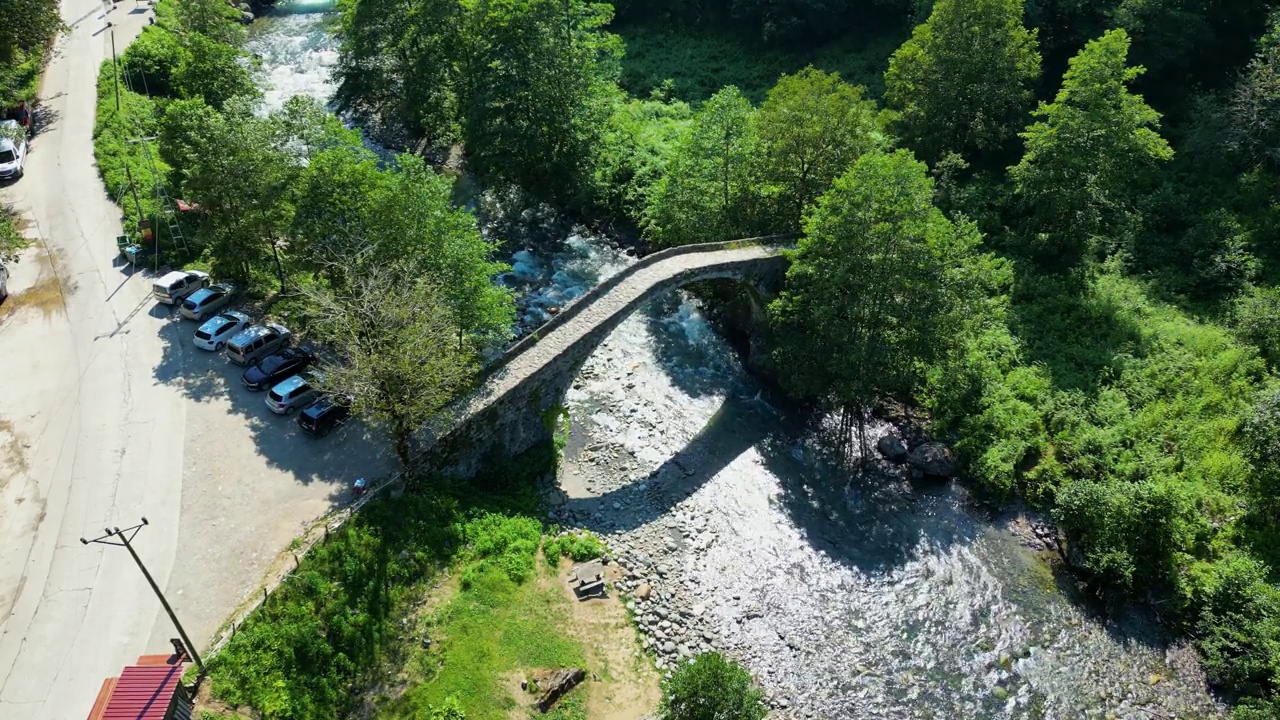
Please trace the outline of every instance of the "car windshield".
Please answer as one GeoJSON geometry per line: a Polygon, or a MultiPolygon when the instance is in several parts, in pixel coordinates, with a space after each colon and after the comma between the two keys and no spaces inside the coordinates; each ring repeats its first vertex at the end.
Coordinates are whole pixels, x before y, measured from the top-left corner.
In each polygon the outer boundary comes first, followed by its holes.
{"type": "Polygon", "coordinates": [[[15,162],[17,158],[14,151],[5,149],[7,150],[0,150],[0,164],[7,164],[15,162]]]}
{"type": "Polygon", "coordinates": [[[189,299],[183,302],[183,307],[187,309],[192,310],[196,308],[197,304],[193,299],[189,299]]]}
{"type": "Polygon", "coordinates": [[[263,360],[259,367],[265,373],[269,374],[273,373],[285,363],[286,359],[284,356],[274,355],[263,360]]]}

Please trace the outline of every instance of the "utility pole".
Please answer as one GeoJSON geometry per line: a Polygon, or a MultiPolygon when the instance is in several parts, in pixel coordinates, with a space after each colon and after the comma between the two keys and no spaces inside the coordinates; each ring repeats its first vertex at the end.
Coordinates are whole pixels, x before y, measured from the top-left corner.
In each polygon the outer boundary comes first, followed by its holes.
{"type": "Polygon", "coordinates": [[[80,538],[81,543],[85,545],[92,543],[107,545],[122,546],[126,548],[141,571],[179,633],[187,651],[196,663],[201,676],[205,676],[205,667],[194,646],[164,595],[131,545],[131,540],[139,532],[141,528],[149,524],[144,515],[140,524],[122,530],[118,527],[105,529],[105,535],[101,537],[91,540],[80,538]],[[120,542],[112,542],[107,538],[117,538],[120,542]]]}
{"type": "Polygon", "coordinates": [[[115,89],[115,107],[117,112],[120,112],[119,72],[119,68],[114,39],[114,31],[112,28],[111,33],[111,41],[113,64],[113,77],[115,89]]]}

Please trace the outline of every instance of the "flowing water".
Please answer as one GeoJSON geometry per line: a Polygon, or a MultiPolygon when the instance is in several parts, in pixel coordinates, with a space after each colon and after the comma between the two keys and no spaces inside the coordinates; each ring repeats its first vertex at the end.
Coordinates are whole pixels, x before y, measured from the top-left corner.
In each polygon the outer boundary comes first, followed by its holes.
{"type": "MultiPolygon", "coordinates": [[[[674,293],[651,304],[623,323],[588,361],[569,398],[573,430],[561,475],[564,491],[554,516],[604,534],[633,577],[625,585],[651,584],[654,599],[633,605],[646,639],[662,666],[707,647],[720,648],[745,664],[765,686],[778,716],[826,718],[1147,718],[1216,716],[1223,710],[1207,693],[1193,653],[1183,646],[1164,644],[1143,620],[1104,625],[1063,592],[1057,579],[1017,532],[1021,519],[986,520],[970,510],[960,484],[923,485],[889,479],[859,480],[823,464],[821,448],[774,410],[693,301],[674,293]]],[[[511,271],[498,279],[518,292],[520,329],[536,326],[593,285],[635,260],[609,239],[562,222],[548,207],[507,212],[505,199],[486,195],[477,202],[485,232],[511,251],[511,271]]],[[[262,57],[266,104],[274,108],[296,93],[328,100],[336,51],[327,13],[296,5],[253,23],[249,49],[262,57]]]]}

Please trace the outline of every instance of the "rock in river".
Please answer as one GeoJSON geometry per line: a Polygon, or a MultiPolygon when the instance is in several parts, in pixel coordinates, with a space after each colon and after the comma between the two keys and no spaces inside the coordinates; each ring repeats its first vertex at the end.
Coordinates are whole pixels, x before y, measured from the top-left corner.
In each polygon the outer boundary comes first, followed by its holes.
{"type": "Polygon", "coordinates": [[[954,471],[954,459],[951,451],[944,444],[936,442],[928,442],[916,448],[910,453],[909,460],[910,465],[922,471],[926,474],[941,477],[950,477],[954,471]]]}
{"type": "Polygon", "coordinates": [[[900,463],[906,460],[908,456],[908,451],[906,446],[900,438],[893,434],[889,434],[880,438],[877,443],[877,448],[881,455],[891,462],[900,463]]]}

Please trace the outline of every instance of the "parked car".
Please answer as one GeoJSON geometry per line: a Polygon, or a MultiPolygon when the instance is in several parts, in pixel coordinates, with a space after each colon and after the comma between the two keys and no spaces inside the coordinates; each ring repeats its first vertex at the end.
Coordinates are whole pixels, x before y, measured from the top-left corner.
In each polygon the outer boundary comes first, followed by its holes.
{"type": "Polygon", "coordinates": [[[309,434],[319,437],[325,436],[335,429],[345,424],[350,417],[351,398],[343,395],[326,395],[321,396],[315,401],[302,410],[298,415],[297,422],[301,429],[309,434]]]}
{"type": "Polygon", "coordinates": [[[0,180],[18,180],[24,175],[24,167],[28,149],[28,143],[25,129],[15,120],[0,120],[0,180]]]}
{"type": "Polygon", "coordinates": [[[234,286],[228,283],[217,283],[205,288],[198,289],[189,295],[183,302],[180,308],[181,315],[190,319],[200,321],[209,316],[230,302],[235,290],[234,286]]]}
{"type": "Polygon", "coordinates": [[[252,324],[251,319],[245,314],[235,311],[226,311],[215,316],[204,323],[195,331],[193,343],[196,347],[215,352],[223,350],[228,340],[247,328],[252,324]]]}
{"type": "Polygon", "coordinates": [[[4,300],[8,297],[7,284],[9,277],[9,272],[6,266],[0,264],[0,300],[4,300]]]}
{"type": "Polygon", "coordinates": [[[250,365],[284,347],[291,340],[291,331],[276,323],[266,323],[262,325],[248,328],[233,336],[226,346],[226,353],[229,360],[240,365],[250,365]]]}
{"type": "Polygon", "coordinates": [[[264,358],[255,365],[246,369],[242,376],[242,383],[248,388],[255,391],[267,389],[292,376],[297,374],[315,362],[315,356],[308,347],[298,347],[296,348],[287,348],[264,358]]]}
{"type": "Polygon", "coordinates": [[[320,392],[319,387],[323,379],[323,375],[313,370],[293,376],[275,385],[268,393],[265,403],[269,409],[278,414],[289,414],[308,405],[318,397],[320,392]]]}
{"type": "Polygon", "coordinates": [[[209,275],[201,271],[178,270],[170,272],[157,280],[153,283],[153,295],[160,302],[168,304],[175,304],[198,290],[209,286],[211,281],[209,275]]]}

